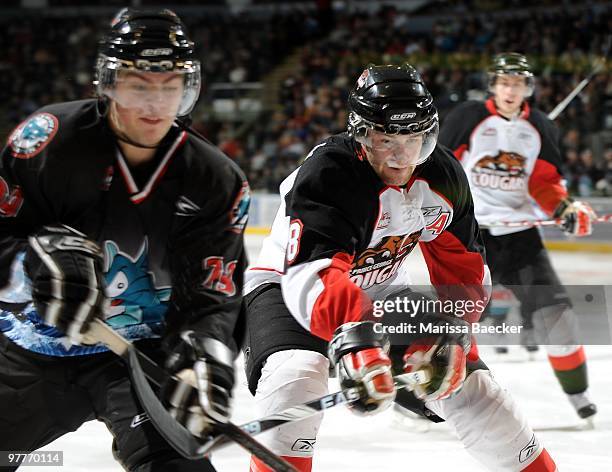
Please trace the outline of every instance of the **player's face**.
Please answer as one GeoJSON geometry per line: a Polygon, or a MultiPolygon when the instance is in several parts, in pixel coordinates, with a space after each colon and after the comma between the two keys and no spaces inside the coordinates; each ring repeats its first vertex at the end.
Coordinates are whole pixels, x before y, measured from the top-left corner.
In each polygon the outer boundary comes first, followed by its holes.
{"type": "Polygon", "coordinates": [[[499,75],[496,79],[493,88],[495,104],[499,112],[503,115],[511,116],[516,114],[520,109],[523,101],[528,91],[528,87],[526,82],[526,78],[518,75],[499,75]]]}
{"type": "Polygon", "coordinates": [[[420,156],[423,142],[423,135],[389,135],[379,132],[370,130],[367,135],[370,139],[370,145],[367,154],[368,161],[381,180],[388,185],[394,185],[398,186],[405,185],[411,177],[417,162],[420,156]]]}
{"type": "Polygon", "coordinates": [[[160,142],[169,130],[175,118],[181,102],[184,88],[182,74],[170,72],[163,73],[126,71],[119,74],[112,97],[114,125],[131,140],[144,145],[153,146],[160,142]]]}

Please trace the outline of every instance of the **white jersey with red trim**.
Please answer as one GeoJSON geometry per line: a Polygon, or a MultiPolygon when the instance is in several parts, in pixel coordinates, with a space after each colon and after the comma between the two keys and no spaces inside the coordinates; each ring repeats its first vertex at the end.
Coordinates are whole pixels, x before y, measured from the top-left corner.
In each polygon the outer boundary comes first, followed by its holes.
{"type": "MultiPolygon", "coordinates": [[[[488,270],[485,265],[469,187],[463,171],[447,149],[438,147],[426,163],[418,167],[405,188],[387,186],[381,181],[363,155],[358,144],[345,133],[332,137],[315,147],[302,166],[292,173],[280,186],[282,202],[275,219],[270,236],[264,241],[258,262],[245,273],[245,293],[265,283],[280,283],[285,302],[293,315],[302,326],[324,339],[330,339],[335,328],[345,322],[361,319],[371,307],[371,301],[382,299],[410,284],[410,265],[406,258],[418,243],[422,248],[433,285],[464,285],[478,288],[469,296],[482,299],[482,284],[488,285],[488,270]]],[[[473,313],[475,319],[481,313],[473,313]]]]}
{"type": "MultiPolygon", "coordinates": [[[[496,221],[518,221],[539,219],[533,201],[537,202],[547,214],[552,214],[557,206],[568,194],[562,184],[561,169],[562,162],[558,146],[558,133],[553,123],[539,110],[531,109],[525,101],[520,114],[514,119],[507,119],[497,112],[492,98],[484,102],[467,102],[453,109],[444,121],[439,138],[440,142],[449,147],[461,162],[468,177],[475,204],[475,214],[480,225],[485,226],[496,221]]],[[[490,227],[491,234],[498,235],[521,231],[526,228],[490,227]]]]}

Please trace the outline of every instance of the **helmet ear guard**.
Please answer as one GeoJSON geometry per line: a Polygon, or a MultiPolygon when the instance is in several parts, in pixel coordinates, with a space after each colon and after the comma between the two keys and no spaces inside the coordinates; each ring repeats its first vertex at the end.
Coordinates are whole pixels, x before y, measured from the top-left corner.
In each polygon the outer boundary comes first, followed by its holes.
{"type": "Polygon", "coordinates": [[[356,138],[365,136],[367,132],[367,127],[364,120],[360,116],[355,113],[351,111],[349,112],[347,129],[349,136],[356,138]]]}

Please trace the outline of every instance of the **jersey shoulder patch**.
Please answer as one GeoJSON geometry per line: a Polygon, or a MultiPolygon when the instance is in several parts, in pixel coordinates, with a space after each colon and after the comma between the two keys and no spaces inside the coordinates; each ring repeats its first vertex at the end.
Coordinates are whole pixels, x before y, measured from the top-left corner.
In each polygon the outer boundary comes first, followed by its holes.
{"type": "Polygon", "coordinates": [[[12,156],[19,159],[29,159],[37,155],[44,150],[47,145],[53,140],[59,128],[59,120],[55,115],[45,112],[34,114],[19,125],[11,134],[8,139],[8,145],[11,150],[12,156]]]}
{"type": "Polygon", "coordinates": [[[245,180],[232,207],[230,215],[230,230],[237,233],[241,233],[244,229],[248,220],[248,215],[251,198],[250,193],[250,189],[248,184],[245,180]]]}

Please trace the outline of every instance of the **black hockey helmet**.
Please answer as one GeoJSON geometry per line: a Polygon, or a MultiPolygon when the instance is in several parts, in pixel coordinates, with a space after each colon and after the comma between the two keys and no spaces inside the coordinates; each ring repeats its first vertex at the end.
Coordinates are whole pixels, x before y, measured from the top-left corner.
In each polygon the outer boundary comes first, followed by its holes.
{"type": "Polygon", "coordinates": [[[368,146],[367,133],[372,130],[391,135],[404,134],[423,135],[423,143],[420,156],[417,164],[424,162],[434,149],[437,141],[439,126],[437,110],[433,104],[433,99],[416,69],[409,64],[399,65],[370,65],[362,73],[348,98],[349,113],[348,126],[348,133],[361,143],[368,146]]]}
{"type": "Polygon", "coordinates": [[[489,87],[491,90],[499,75],[516,75],[525,77],[526,84],[528,88],[528,97],[532,94],[535,87],[535,81],[532,66],[525,55],[514,52],[504,52],[495,55],[488,69],[489,81],[489,87]]]}
{"type": "Polygon", "coordinates": [[[131,70],[147,72],[176,72],[184,75],[184,88],[183,97],[177,113],[178,117],[186,115],[193,109],[199,95],[201,84],[201,72],[200,61],[196,59],[194,52],[194,44],[187,35],[185,27],[177,15],[170,10],[133,10],[125,7],[112,20],[110,30],[100,42],[96,66],[96,77],[95,84],[98,95],[111,97],[117,78],[117,72],[121,70],[131,70]]]}

